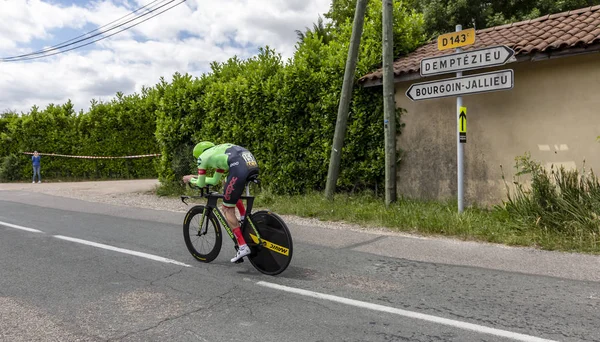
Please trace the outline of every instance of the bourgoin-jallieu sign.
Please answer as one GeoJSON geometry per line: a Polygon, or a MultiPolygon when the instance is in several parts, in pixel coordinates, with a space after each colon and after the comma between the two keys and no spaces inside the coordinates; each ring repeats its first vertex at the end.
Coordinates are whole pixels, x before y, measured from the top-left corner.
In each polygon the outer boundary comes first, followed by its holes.
{"type": "Polygon", "coordinates": [[[407,90],[406,94],[410,99],[414,101],[452,96],[456,96],[467,95],[486,92],[512,89],[514,84],[514,73],[512,69],[504,70],[461,77],[414,84],[407,90]]]}
{"type": "Polygon", "coordinates": [[[514,54],[514,50],[502,45],[482,49],[453,54],[422,59],[420,70],[421,76],[428,76],[454,72],[461,71],[470,70],[501,65],[505,64],[514,54]]]}

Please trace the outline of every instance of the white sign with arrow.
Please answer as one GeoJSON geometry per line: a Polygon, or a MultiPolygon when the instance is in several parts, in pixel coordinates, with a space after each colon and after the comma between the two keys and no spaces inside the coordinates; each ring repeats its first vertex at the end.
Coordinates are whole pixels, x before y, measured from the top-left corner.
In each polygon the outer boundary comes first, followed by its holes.
{"type": "Polygon", "coordinates": [[[509,61],[514,55],[514,51],[506,46],[502,45],[492,47],[447,55],[421,59],[420,72],[421,76],[428,76],[482,68],[502,65],[509,61]]]}
{"type": "Polygon", "coordinates": [[[510,69],[472,75],[463,76],[463,71],[485,68],[503,65],[510,61],[514,61],[515,51],[505,45],[493,46],[464,52],[461,47],[474,44],[476,31],[474,29],[462,30],[462,25],[456,25],[456,31],[442,35],[438,37],[438,50],[457,48],[456,53],[422,59],[420,65],[420,75],[423,77],[457,72],[455,78],[446,79],[412,84],[406,91],[406,96],[414,101],[448,97],[456,97],[457,121],[457,187],[458,209],[459,213],[463,212],[464,203],[464,148],[467,138],[466,133],[467,115],[462,96],[466,95],[512,89],[514,85],[514,71],[510,69]]]}
{"type": "Polygon", "coordinates": [[[498,71],[467,76],[428,82],[418,83],[413,84],[406,92],[406,96],[414,101],[454,96],[469,95],[479,93],[512,89],[514,85],[514,73],[512,69],[498,71]]]}

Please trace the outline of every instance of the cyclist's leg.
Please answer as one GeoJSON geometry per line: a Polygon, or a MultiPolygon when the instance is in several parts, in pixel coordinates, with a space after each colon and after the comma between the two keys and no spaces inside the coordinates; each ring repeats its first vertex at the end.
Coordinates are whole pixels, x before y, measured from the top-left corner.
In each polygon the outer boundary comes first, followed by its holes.
{"type": "Polygon", "coordinates": [[[239,199],[236,204],[236,206],[240,214],[240,220],[243,221],[245,217],[246,213],[246,210],[244,205],[241,199],[239,199]]]}
{"type": "Polygon", "coordinates": [[[223,206],[223,210],[227,220],[231,228],[234,229],[239,226],[235,213],[235,209],[241,202],[240,198],[243,192],[246,170],[237,166],[235,166],[230,168],[228,177],[224,189],[223,206]]]}
{"type": "MultiPolygon", "coordinates": [[[[230,158],[230,168],[228,177],[226,182],[224,196],[224,211],[228,210],[227,208],[237,207],[237,208],[243,221],[246,214],[246,209],[240,197],[241,197],[249,177],[259,173],[259,169],[251,152],[245,151],[240,158],[239,156],[230,158]],[[247,160],[248,156],[246,155],[250,155],[250,162],[247,160]]],[[[235,212],[233,209],[233,215],[230,215],[230,222],[228,218],[228,223],[230,223],[231,227],[235,227],[235,223],[237,219],[235,216],[235,212]]]]}
{"type": "MultiPolygon", "coordinates": [[[[235,209],[243,192],[248,171],[244,164],[240,163],[230,168],[228,178],[225,186],[225,190],[223,200],[223,211],[227,221],[230,226],[239,246],[238,252],[231,262],[234,262],[251,253],[242,234],[239,222],[235,214],[235,209]]],[[[230,164],[235,164],[234,161],[230,164]]]]}

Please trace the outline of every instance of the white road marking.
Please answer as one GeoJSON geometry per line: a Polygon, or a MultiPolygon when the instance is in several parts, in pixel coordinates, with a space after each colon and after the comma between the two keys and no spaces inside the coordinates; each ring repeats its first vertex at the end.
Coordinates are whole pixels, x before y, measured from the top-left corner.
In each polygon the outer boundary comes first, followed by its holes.
{"type": "Polygon", "coordinates": [[[30,228],[25,227],[13,224],[0,221],[0,225],[1,225],[12,228],[26,231],[30,232],[39,233],[43,233],[45,232],[36,229],[30,228]]]}
{"type": "MultiPolygon", "coordinates": [[[[70,237],[59,235],[53,235],[53,237],[64,240],[78,243],[86,245],[105,249],[141,257],[146,258],[152,260],[173,264],[186,267],[192,267],[192,266],[178,261],[146,253],[134,251],[108,245],[70,237]]],[[[44,233],[43,231],[31,228],[21,226],[5,222],[0,221],[0,225],[12,228],[30,232],[40,233],[44,233]]]]}
{"type": "Polygon", "coordinates": [[[56,238],[86,245],[105,249],[122,253],[141,257],[149,259],[166,263],[170,263],[181,266],[188,267],[192,267],[192,266],[178,261],[154,255],[121,248],[89,241],[80,239],[74,238],[58,235],[54,235],[56,238]]]}
{"type": "Polygon", "coordinates": [[[373,310],[396,314],[403,316],[451,326],[467,330],[513,339],[518,341],[531,342],[555,342],[555,341],[517,333],[487,327],[455,320],[399,309],[361,301],[305,290],[267,282],[259,281],[257,285],[293,293],[316,298],[373,310]]]}

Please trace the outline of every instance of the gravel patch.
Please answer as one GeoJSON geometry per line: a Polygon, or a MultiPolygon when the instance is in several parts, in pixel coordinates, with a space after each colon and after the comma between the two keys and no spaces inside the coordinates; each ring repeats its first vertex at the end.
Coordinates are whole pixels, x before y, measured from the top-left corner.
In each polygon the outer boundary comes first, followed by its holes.
{"type": "MultiPolygon", "coordinates": [[[[191,207],[184,205],[178,197],[164,197],[155,195],[154,190],[157,183],[153,181],[140,180],[124,181],[83,182],[28,184],[21,183],[15,184],[0,184],[0,190],[20,190],[41,193],[91,202],[156,210],[164,210],[181,213],[185,213],[191,207]]],[[[424,239],[429,239],[426,237],[393,231],[384,227],[365,226],[338,221],[324,221],[314,218],[307,218],[290,215],[279,215],[289,224],[339,230],[349,230],[380,235],[390,235],[424,239]]],[[[195,200],[187,203],[202,203],[202,200],[195,200]]],[[[269,208],[254,208],[255,211],[269,208]]]]}

